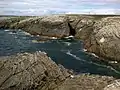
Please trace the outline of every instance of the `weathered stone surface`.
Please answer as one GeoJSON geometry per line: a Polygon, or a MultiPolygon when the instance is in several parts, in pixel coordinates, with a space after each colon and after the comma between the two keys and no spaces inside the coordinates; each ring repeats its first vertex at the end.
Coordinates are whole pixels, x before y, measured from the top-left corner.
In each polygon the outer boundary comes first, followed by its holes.
{"type": "Polygon", "coordinates": [[[120,54],[119,56],[120,52],[120,17],[105,17],[107,18],[103,18],[95,23],[93,26],[93,31],[90,35],[89,34],[90,38],[86,39],[89,43],[87,47],[87,42],[85,45],[88,50],[88,51],[93,52],[99,55],[99,56],[109,58],[107,59],[112,60],[120,62],[120,54]]]}
{"type": "Polygon", "coordinates": [[[69,28],[66,17],[64,16],[66,15],[53,15],[51,16],[45,16],[35,17],[31,17],[24,19],[20,21],[16,21],[16,23],[11,23],[13,24],[9,25],[11,29],[21,29],[30,33],[34,35],[39,35],[48,36],[52,37],[50,36],[59,37],[69,36],[69,28]]]}
{"type": "Polygon", "coordinates": [[[74,29],[76,33],[75,36],[76,38],[80,39],[84,40],[82,39],[89,38],[87,37],[91,34],[88,33],[91,33],[93,29],[92,30],[94,22],[94,17],[90,16],[76,15],[71,15],[73,16],[69,15],[71,16],[66,16],[68,17],[68,21],[73,29],[74,29]]]}
{"type": "Polygon", "coordinates": [[[26,53],[9,56],[4,57],[0,57],[0,90],[97,90],[101,90],[106,86],[109,84],[111,84],[114,79],[115,81],[115,78],[107,76],[91,75],[87,74],[75,75],[71,75],[69,74],[67,69],[66,69],[62,66],[57,66],[45,53],[41,52],[37,52],[33,53],[26,53]]]}
{"type": "Polygon", "coordinates": [[[52,90],[62,83],[65,79],[69,77],[69,75],[66,70],[67,69],[60,68],[45,54],[41,52],[37,52],[32,54],[31,53],[27,53],[19,54],[11,56],[5,57],[0,57],[0,90],[52,90]]]}
{"type": "Polygon", "coordinates": [[[108,16],[83,16],[78,15],[74,16],[69,16],[69,20],[70,24],[72,27],[76,32],[76,33],[75,37],[84,41],[84,46],[88,51],[96,54],[101,57],[103,57],[107,59],[111,60],[117,63],[118,62],[119,64],[120,60],[120,54],[119,56],[120,52],[120,16],[110,16],[112,17],[108,16]]]}
{"type": "Polygon", "coordinates": [[[17,22],[21,22],[19,21],[29,18],[27,17],[0,17],[0,28],[2,28],[6,29],[11,28],[11,25],[17,22]]]}
{"type": "Polygon", "coordinates": [[[112,83],[113,84],[108,85],[103,89],[106,90],[120,90],[120,79],[116,80],[112,83]]]}
{"type": "Polygon", "coordinates": [[[94,75],[82,74],[80,75],[72,77],[74,78],[69,79],[68,78],[65,82],[55,89],[56,90],[103,90],[104,88],[104,87],[113,82],[114,78],[105,76],[94,75]]]}

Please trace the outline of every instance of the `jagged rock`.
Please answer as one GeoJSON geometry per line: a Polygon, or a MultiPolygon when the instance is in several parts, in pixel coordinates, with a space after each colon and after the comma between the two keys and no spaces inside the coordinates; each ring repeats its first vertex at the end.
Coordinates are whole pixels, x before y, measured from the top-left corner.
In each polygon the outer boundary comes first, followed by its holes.
{"type": "Polygon", "coordinates": [[[35,52],[37,53],[27,53],[19,54],[11,56],[4,57],[0,57],[0,90],[52,90],[62,83],[65,79],[69,77],[69,75],[66,70],[66,69],[59,68],[45,53],[39,52],[35,52]]]}
{"type": "Polygon", "coordinates": [[[50,36],[59,37],[69,36],[69,28],[66,17],[64,16],[66,15],[53,15],[51,16],[45,16],[35,17],[31,17],[24,19],[20,21],[16,21],[16,23],[12,23],[10,26],[9,24],[10,28],[15,29],[21,29],[34,35],[40,35],[52,37],[50,36]]]}
{"type": "Polygon", "coordinates": [[[111,60],[118,63],[120,62],[120,54],[119,56],[120,52],[120,16],[110,16],[112,17],[108,16],[88,16],[72,15],[74,16],[69,16],[69,21],[71,26],[76,32],[76,33],[75,37],[84,41],[84,46],[87,50],[88,51],[96,54],[101,57],[106,58],[107,61],[107,59],[110,60],[106,62],[109,62],[111,60]]]}
{"type": "Polygon", "coordinates": [[[116,80],[112,83],[108,85],[103,89],[106,90],[120,90],[120,79],[116,80]]]}
{"type": "Polygon", "coordinates": [[[91,33],[93,29],[92,30],[94,22],[94,17],[90,16],[76,15],[74,15],[70,16],[72,15],[68,16],[68,21],[73,29],[73,31],[74,29],[76,33],[75,36],[76,38],[80,39],[84,40],[82,39],[89,38],[87,37],[91,34],[88,33],[91,33]]]}
{"type": "Polygon", "coordinates": [[[67,69],[66,69],[61,65],[57,66],[56,63],[51,60],[50,57],[47,56],[46,53],[42,52],[37,52],[33,53],[26,53],[9,56],[4,57],[0,57],[0,90],[97,90],[101,90],[106,86],[112,82],[115,78],[107,76],[91,75],[87,74],[75,75],[69,74],[67,69]]]}
{"type": "Polygon", "coordinates": [[[16,23],[17,22],[21,22],[19,21],[29,18],[27,17],[0,17],[0,28],[6,29],[10,29],[12,24],[16,23]]]}
{"type": "Polygon", "coordinates": [[[62,84],[55,89],[56,90],[103,90],[104,88],[105,87],[109,84],[113,82],[114,78],[105,76],[94,75],[84,74],[80,74],[82,75],[74,76],[70,79],[68,79],[62,84]]]}
{"type": "MultiPolygon", "coordinates": [[[[103,18],[95,23],[93,26],[93,31],[89,36],[91,37],[86,40],[89,42],[89,46],[88,46],[85,47],[89,50],[87,51],[93,52],[97,54],[102,57],[108,58],[110,60],[116,61],[120,62],[120,54],[119,56],[120,52],[120,17],[105,17],[107,18],[103,18]]],[[[87,43],[85,44],[87,45],[87,43]]]]}

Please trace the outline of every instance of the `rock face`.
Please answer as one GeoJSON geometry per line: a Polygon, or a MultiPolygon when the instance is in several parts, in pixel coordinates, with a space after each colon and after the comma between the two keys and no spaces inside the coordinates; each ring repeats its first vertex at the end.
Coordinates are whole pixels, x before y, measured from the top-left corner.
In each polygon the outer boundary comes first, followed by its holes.
{"type": "MultiPolygon", "coordinates": [[[[97,75],[93,75],[81,74],[83,75],[76,76],[70,79],[68,79],[62,84],[57,88],[54,90],[103,90],[104,88],[104,87],[113,82],[114,79],[111,77],[101,76],[97,75]]],[[[112,90],[114,90],[113,88],[112,90]]]]}
{"type": "Polygon", "coordinates": [[[70,23],[73,28],[75,29],[76,33],[75,37],[84,41],[84,46],[88,51],[96,54],[101,57],[103,57],[110,60],[116,62],[114,63],[120,62],[120,54],[119,56],[120,52],[120,16],[113,16],[109,17],[108,15],[108,17],[96,16],[87,17],[81,16],[75,16],[73,17],[72,15],[71,20],[72,22],[70,23]]]}
{"type": "Polygon", "coordinates": [[[65,69],[62,69],[57,66],[47,55],[41,52],[37,52],[32,54],[31,53],[27,53],[19,54],[11,56],[5,57],[0,57],[0,90],[52,90],[62,83],[65,79],[69,77],[69,75],[65,69]]]}
{"type": "Polygon", "coordinates": [[[112,83],[113,84],[108,85],[103,89],[106,90],[120,90],[120,79],[116,80],[112,83]]]}
{"type": "Polygon", "coordinates": [[[93,45],[93,46],[91,45],[92,46],[88,49],[93,52],[94,52],[103,57],[107,57],[106,58],[120,62],[120,49],[119,51],[120,47],[120,17],[105,17],[107,18],[103,18],[99,21],[94,24],[93,29],[94,27],[93,35],[94,41],[91,41],[91,43],[97,42],[93,45]],[[94,45],[96,44],[97,48],[96,46],[96,49],[93,50],[92,48],[94,48],[94,45]]]}
{"type": "MultiPolygon", "coordinates": [[[[32,34],[36,35],[38,34],[44,36],[52,37],[53,36],[58,37],[62,37],[66,36],[73,35],[78,39],[80,39],[84,41],[84,47],[89,51],[95,53],[100,56],[103,57],[107,58],[110,60],[117,60],[118,63],[120,59],[120,44],[119,46],[120,40],[119,42],[120,36],[120,16],[112,17],[92,16],[70,15],[54,15],[52,16],[28,17],[20,17],[4,18],[0,19],[0,28],[9,29],[22,29],[32,34]]],[[[70,79],[70,74],[63,67],[61,68],[54,63],[47,55],[41,52],[38,52],[34,53],[26,53],[5,57],[0,57],[0,90],[104,90],[110,90],[110,88],[106,87],[109,84],[115,79],[111,77],[106,76],[90,75],[85,75],[71,76],[71,78],[70,79]]],[[[114,90],[113,87],[112,90],[114,90]]]]}
{"type": "Polygon", "coordinates": [[[69,36],[69,29],[66,17],[63,15],[52,15],[54,16],[49,16],[33,17],[22,19],[21,21],[15,20],[17,21],[12,23],[9,21],[13,21],[13,19],[8,19],[7,21],[9,22],[6,22],[6,20],[3,22],[2,20],[0,23],[2,23],[0,27],[4,27],[3,26],[6,28],[7,27],[3,25],[5,25],[4,23],[8,23],[7,26],[8,26],[12,29],[21,29],[34,35],[51,36],[49,37],[53,36],[56,37],[60,37],[69,36]],[[10,25],[8,24],[11,23],[10,25]]]}
{"type": "Polygon", "coordinates": [[[0,28],[7,29],[9,28],[10,29],[12,24],[16,23],[17,22],[21,22],[19,21],[29,18],[27,17],[0,17],[0,28]]]}
{"type": "Polygon", "coordinates": [[[45,53],[41,52],[37,52],[33,53],[26,53],[9,56],[4,57],[0,57],[0,90],[103,90],[103,88],[109,84],[111,84],[115,79],[116,78],[106,76],[90,75],[86,74],[82,74],[77,76],[75,75],[73,76],[69,74],[67,69],[66,69],[62,66],[58,67],[45,53]]]}

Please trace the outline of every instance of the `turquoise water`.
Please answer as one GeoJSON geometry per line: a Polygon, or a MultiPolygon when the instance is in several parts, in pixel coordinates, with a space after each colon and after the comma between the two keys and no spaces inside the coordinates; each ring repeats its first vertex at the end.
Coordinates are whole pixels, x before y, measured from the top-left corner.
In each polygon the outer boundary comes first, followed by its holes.
{"type": "Polygon", "coordinates": [[[83,47],[83,45],[82,41],[79,41],[74,39],[66,38],[68,39],[51,40],[44,42],[46,43],[40,42],[35,42],[35,40],[41,39],[36,36],[32,36],[27,34],[24,32],[20,30],[15,31],[3,30],[1,28],[0,33],[0,56],[4,56],[13,55],[17,53],[29,52],[42,51],[43,51],[49,54],[47,55],[52,58],[52,60],[56,62],[58,64],[62,64],[65,68],[70,69],[77,73],[83,73],[98,74],[103,75],[116,76],[120,76],[119,72],[115,70],[115,69],[110,66],[108,66],[104,63],[102,62],[97,58],[88,53],[84,52],[83,47]]]}

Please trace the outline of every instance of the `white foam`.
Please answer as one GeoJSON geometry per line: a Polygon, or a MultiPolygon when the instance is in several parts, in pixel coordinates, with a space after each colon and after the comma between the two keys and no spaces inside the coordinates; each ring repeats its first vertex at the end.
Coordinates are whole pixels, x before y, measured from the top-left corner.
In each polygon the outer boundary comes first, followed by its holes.
{"type": "Polygon", "coordinates": [[[88,51],[86,50],[88,49],[83,49],[84,52],[88,51]]]}
{"type": "Polygon", "coordinates": [[[40,35],[37,35],[38,38],[40,35]]]}
{"type": "Polygon", "coordinates": [[[72,44],[69,42],[63,42],[68,46],[70,46],[72,44]]]}
{"type": "Polygon", "coordinates": [[[70,35],[69,38],[73,38],[75,36],[70,35]]]}
{"type": "Polygon", "coordinates": [[[32,35],[30,33],[24,32],[22,32],[26,35],[32,35]]]}
{"type": "Polygon", "coordinates": [[[92,53],[90,54],[93,55],[93,56],[98,58],[98,56],[96,54],[92,53]]]}
{"type": "Polygon", "coordinates": [[[65,37],[66,39],[75,37],[71,35],[67,37],[65,37]]]}
{"type": "Polygon", "coordinates": [[[9,34],[14,34],[16,33],[9,32],[9,34]]]}
{"type": "Polygon", "coordinates": [[[41,51],[37,51],[40,52],[41,54],[41,51]]]}
{"type": "Polygon", "coordinates": [[[115,61],[109,61],[109,63],[113,64],[117,64],[119,62],[115,61]]]}
{"type": "Polygon", "coordinates": [[[91,61],[87,61],[83,59],[81,59],[75,55],[73,54],[69,51],[65,54],[67,54],[71,56],[77,60],[82,61],[86,63],[93,64],[97,66],[98,66],[110,69],[116,73],[120,74],[120,72],[113,68],[114,67],[109,66],[96,63],[95,63],[91,61]]]}
{"type": "Polygon", "coordinates": [[[9,30],[3,30],[6,31],[11,31],[9,30]]]}
{"type": "Polygon", "coordinates": [[[42,52],[44,54],[48,54],[46,52],[42,52]]]}
{"type": "Polygon", "coordinates": [[[52,37],[52,39],[57,39],[57,37],[52,37]]]}

